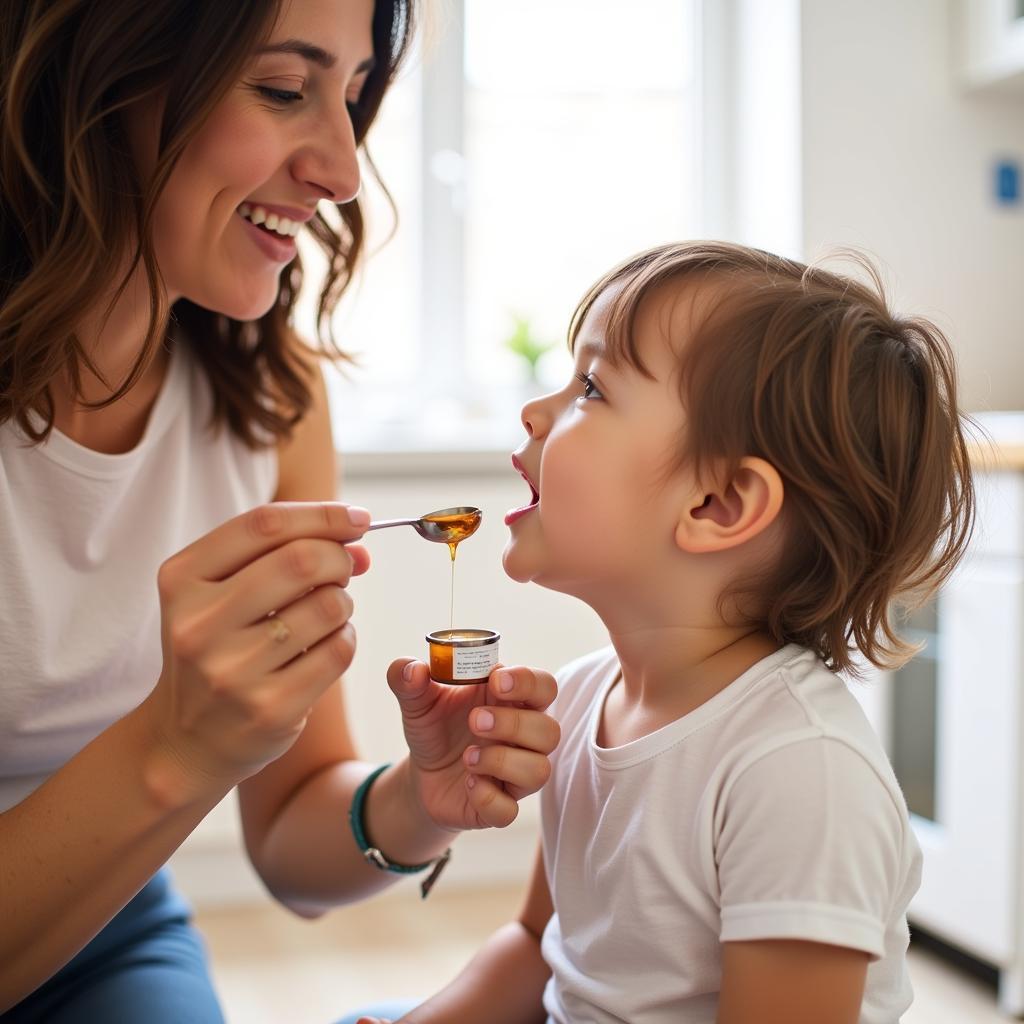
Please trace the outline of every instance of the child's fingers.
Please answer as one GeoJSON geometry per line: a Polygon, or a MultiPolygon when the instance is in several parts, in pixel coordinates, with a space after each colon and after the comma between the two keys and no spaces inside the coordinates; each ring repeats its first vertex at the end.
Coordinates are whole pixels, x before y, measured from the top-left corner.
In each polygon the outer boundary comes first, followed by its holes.
{"type": "Polygon", "coordinates": [[[490,674],[489,687],[491,695],[500,701],[520,703],[537,710],[542,711],[549,707],[558,692],[554,677],[549,673],[522,666],[499,666],[490,674]]]}
{"type": "Polygon", "coordinates": [[[489,777],[470,774],[465,778],[470,803],[476,813],[485,826],[503,828],[515,820],[518,813],[518,804],[515,799],[505,792],[493,781],[489,777]]]}
{"type": "Polygon", "coordinates": [[[498,743],[509,744],[545,755],[549,754],[557,747],[560,737],[560,727],[555,720],[543,712],[512,706],[500,706],[491,705],[474,708],[469,717],[471,731],[478,737],[498,743]]]}
{"type": "Polygon", "coordinates": [[[463,760],[467,770],[477,775],[486,775],[515,788],[513,795],[524,796],[536,792],[547,782],[552,770],[548,758],[535,752],[504,746],[471,746],[464,752],[463,760]]]}

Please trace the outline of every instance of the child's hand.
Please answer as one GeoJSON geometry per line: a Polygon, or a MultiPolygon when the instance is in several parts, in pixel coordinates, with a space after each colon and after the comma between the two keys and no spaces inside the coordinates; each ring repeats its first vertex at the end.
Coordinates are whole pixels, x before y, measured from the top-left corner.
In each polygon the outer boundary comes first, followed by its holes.
{"type": "Polygon", "coordinates": [[[561,733],[557,722],[545,713],[557,693],[552,674],[524,667],[496,667],[485,685],[444,685],[431,680],[425,663],[400,658],[389,667],[388,682],[400,703],[414,781],[422,804],[438,826],[459,829],[508,826],[518,814],[518,800],[540,789],[550,775],[549,755],[556,747],[561,733]]]}

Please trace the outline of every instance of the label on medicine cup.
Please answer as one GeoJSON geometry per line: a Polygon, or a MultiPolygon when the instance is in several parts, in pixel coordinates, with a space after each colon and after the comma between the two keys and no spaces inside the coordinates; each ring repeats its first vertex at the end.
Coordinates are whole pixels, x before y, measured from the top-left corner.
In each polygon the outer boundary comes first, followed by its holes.
{"type": "Polygon", "coordinates": [[[459,648],[453,648],[453,663],[452,676],[453,680],[470,680],[486,678],[498,663],[498,646],[496,642],[485,646],[459,648]]]}

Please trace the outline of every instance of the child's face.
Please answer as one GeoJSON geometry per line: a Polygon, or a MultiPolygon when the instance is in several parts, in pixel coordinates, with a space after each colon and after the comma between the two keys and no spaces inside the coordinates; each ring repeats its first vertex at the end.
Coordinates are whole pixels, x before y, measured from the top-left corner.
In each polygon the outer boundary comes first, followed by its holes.
{"type": "Polygon", "coordinates": [[[667,339],[684,337],[690,326],[691,302],[682,296],[651,292],[636,311],[635,332],[642,359],[654,378],[649,379],[625,363],[610,363],[603,339],[609,308],[617,289],[612,287],[599,297],[582,325],[575,346],[575,375],[562,390],[526,404],[521,417],[530,439],[512,457],[536,493],[532,504],[507,514],[511,535],[502,560],[507,573],[518,581],[531,581],[593,601],[606,592],[613,595],[678,555],[673,536],[681,507],[692,498],[693,480],[675,466],[685,420],[678,388],[678,356],[667,339]]]}
{"type": "MultiPolygon", "coordinates": [[[[264,315],[278,296],[280,272],[295,256],[296,244],[287,223],[282,231],[258,226],[242,214],[252,215],[258,207],[301,226],[312,217],[321,198],[342,204],[354,198],[361,186],[356,144],[347,104],[357,100],[374,53],[371,34],[374,0],[306,0],[302,3],[285,3],[266,49],[253,55],[240,78],[186,148],[158,202],[155,213],[154,234],[157,258],[171,301],[183,296],[204,307],[244,321],[264,315]]],[[[133,125],[137,155],[144,174],[155,150],[158,112],[141,110],[133,125]]]]}

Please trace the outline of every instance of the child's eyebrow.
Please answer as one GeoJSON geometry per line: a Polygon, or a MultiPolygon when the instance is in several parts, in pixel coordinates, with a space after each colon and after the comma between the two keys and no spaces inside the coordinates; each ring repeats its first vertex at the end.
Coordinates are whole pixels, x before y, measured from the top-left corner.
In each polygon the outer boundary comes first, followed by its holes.
{"type": "Polygon", "coordinates": [[[594,340],[587,340],[581,342],[575,346],[576,352],[583,355],[593,357],[600,357],[605,355],[606,351],[603,342],[594,340]]]}

